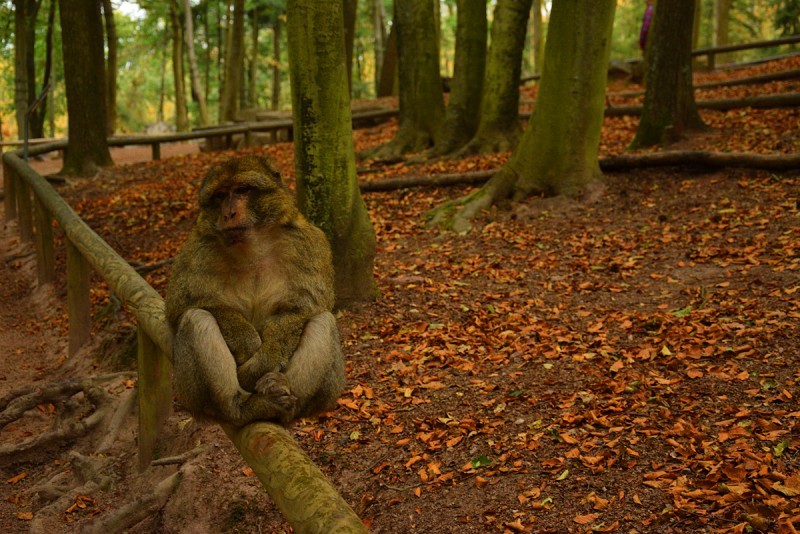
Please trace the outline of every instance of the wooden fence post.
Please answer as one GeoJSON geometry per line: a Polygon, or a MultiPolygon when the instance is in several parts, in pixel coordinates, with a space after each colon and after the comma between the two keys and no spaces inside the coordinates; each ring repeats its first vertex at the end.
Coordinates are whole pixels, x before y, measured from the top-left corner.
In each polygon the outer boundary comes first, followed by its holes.
{"type": "Polygon", "coordinates": [[[55,265],[53,241],[53,237],[52,218],[45,207],[37,197],[35,204],[35,213],[37,268],[37,278],[39,287],[53,281],[55,276],[55,265]]]}
{"type": "Polygon", "coordinates": [[[90,278],[91,270],[90,266],[79,250],[67,238],[67,290],[69,335],[68,354],[72,356],[88,341],[91,331],[90,296],[90,278]]]}
{"type": "Polygon", "coordinates": [[[3,158],[3,182],[4,198],[5,218],[7,223],[13,220],[17,217],[16,188],[19,181],[14,170],[3,158]]]}
{"type": "Polygon", "coordinates": [[[139,470],[144,471],[149,465],[152,460],[160,430],[170,412],[172,404],[172,366],[169,359],[158,346],[140,327],[137,333],[137,363],[138,379],[137,390],[139,409],[138,450],[139,470]]]}
{"type": "Polygon", "coordinates": [[[18,226],[21,242],[28,243],[33,241],[33,214],[31,190],[27,183],[21,180],[16,184],[17,192],[18,216],[18,226]]]}
{"type": "Polygon", "coordinates": [[[152,160],[160,160],[161,157],[160,144],[161,143],[155,142],[151,144],[152,150],[152,160]]]}

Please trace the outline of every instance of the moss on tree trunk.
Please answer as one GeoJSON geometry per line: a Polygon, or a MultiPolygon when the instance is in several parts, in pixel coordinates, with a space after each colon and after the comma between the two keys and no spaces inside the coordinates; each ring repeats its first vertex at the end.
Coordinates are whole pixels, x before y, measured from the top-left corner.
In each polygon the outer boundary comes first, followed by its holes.
{"type": "Polygon", "coordinates": [[[487,153],[508,150],[514,147],[522,130],[519,121],[519,88],[521,73],[521,65],[528,19],[532,0],[499,0],[495,8],[491,31],[491,42],[480,109],[480,122],[477,132],[465,149],[464,153],[487,153]]]}
{"type": "Polygon", "coordinates": [[[332,246],[336,276],[337,304],[341,306],[354,301],[372,298],[377,293],[372,270],[375,251],[375,235],[356,181],[354,148],[352,138],[349,90],[344,62],[342,4],[335,2],[316,2],[312,0],[290,0],[287,4],[287,17],[295,139],[295,161],[297,180],[298,204],[305,215],[325,232],[332,246]]]}
{"type": "Polygon", "coordinates": [[[647,53],[646,93],[641,117],[631,148],[637,148],[666,143],[679,139],[687,131],[704,129],[705,125],[699,115],[693,93],[691,52],[692,34],[692,19],[694,15],[694,2],[665,0],[657,4],[650,32],[647,53]]]}

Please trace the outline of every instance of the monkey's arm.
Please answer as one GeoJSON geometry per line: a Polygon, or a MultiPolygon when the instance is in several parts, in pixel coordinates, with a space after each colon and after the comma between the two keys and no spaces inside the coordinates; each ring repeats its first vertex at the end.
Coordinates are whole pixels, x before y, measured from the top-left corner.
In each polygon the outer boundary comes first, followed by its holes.
{"type": "Polygon", "coordinates": [[[278,313],[269,317],[261,331],[261,344],[253,358],[238,367],[237,372],[241,386],[246,390],[253,391],[257,381],[266,373],[283,371],[300,342],[305,325],[314,314],[309,312],[293,310],[278,313]]]}
{"type": "Polygon", "coordinates": [[[239,312],[231,308],[223,306],[204,306],[203,308],[212,314],[216,320],[223,338],[228,346],[235,359],[237,367],[243,365],[255,355],[262,344],[262,339],[255,327],[239,312]]]}

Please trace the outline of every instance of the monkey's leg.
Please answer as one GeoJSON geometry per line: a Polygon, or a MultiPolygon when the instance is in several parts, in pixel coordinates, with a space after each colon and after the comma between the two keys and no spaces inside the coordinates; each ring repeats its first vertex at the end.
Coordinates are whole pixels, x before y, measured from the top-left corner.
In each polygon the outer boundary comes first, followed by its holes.
{"type": "Polygon", "coordinates": [[[238,425],[243,425],[255,420],[287,421],[294,412],[294,398],[290,395],[271,395],[251,394],[240,387],[237,379],[236,362],[224,339],[214,316],[205,310],[191,309],[185,312],[180,321],[173,348],[177,394],[191,411],[238,425]]]}
{"type": "MultiPolygon", "coordinates": [[[[332,408],[341,394],[344,384],[344,363],[336,320],[331,312],[324,312],[313,317],[306,325],[299,345],[290,360],[285,373],[292,393],[297,399],[297,408],[295,417],[307,417],[332,408]]],[[[256,391],[262,392],[262,388],[271,374],[270,372],[257,382],[256,391]]]]}

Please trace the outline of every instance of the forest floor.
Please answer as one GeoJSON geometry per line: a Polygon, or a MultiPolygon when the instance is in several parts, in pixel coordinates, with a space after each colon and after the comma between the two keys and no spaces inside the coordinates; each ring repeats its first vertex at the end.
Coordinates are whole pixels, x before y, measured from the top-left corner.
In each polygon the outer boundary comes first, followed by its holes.
{"type": "MultiPolygon", "coordinates": [[[[796,532],[800,527],[800,169],[778,173],[745,169],[675,167],[607,173],[604,195],[590,203],[560,198],[534,198],[485,213],[466,236],[425,227],[425,212],[447,200],[468,193],[472,187],[418,188],[364,195],[377,235],[375,271],[380,297],[338,315],[347,361],[348,385],[336,409],[318,419],[296,422],[291,433],[373,532],[403,532],[796,532]]],[[[2,418],[0,532],[67,532],[104,525],[120,509],[129,518],[127,532],[287,532],[291,531],[228,439],[217,426],[198,424],[177,404],[165,426],[158,454],[170,458],[204,445],[181,463],[136,470],[135,411],[125,409],[134,387],[131,316],[117,306],[99,279],[92,295],[95,323],[91,345],[67,359],[63,252],[57,254],[59,276],[52,286],[33,290],[35,267],[30,248],[19,243],[13,222],[0,235],[0,410],[5,409],[12,392],[92,377],[96,389],[41,402],[11,422],[2,418]],[[26,449],[24,443],[74,420],[88,420],[99,403],[113,407],[97,426],[71,438],[58,437],[26,449]],[[183,473],[179,487],[164,494],[155,490],[178,469],[183,473]]],[[[114,166],[94,180],[72,180],[58,189],[82,217],[128,261],[151,265],[174,256],[193,220],[196,188],[205,168],[234,154],[220,151],[114,166]]],[[[800,109],[702,111],[711,129],[667,149],[800,153],[800,109]]],[[[498,168],[509,154],[410,165],[361,162],[363,180],[498,168]]],[[[600,155],[623,154],[636,129],[635,117],[606,118],[600,155]]],[[[798,92],[800,80],[697,92],[697,99],[798,92]]],[[[800,56],[741,70],[696,75],[697,82],[800,67],[800,56]]],[[[274,157],[290,186],[294,175],[291,144],[245,150],[274,157]]],[[[396,121],[354,133],[358,150],[389,140],[396,128],[396,121]]],[[[163,294],[171,270],[168,263],[146,273],[147,280],[163,294]]],[[[611,92],[630,88],[617,81],[609,90],[612,105],[633,102],[611,92]]]]}

